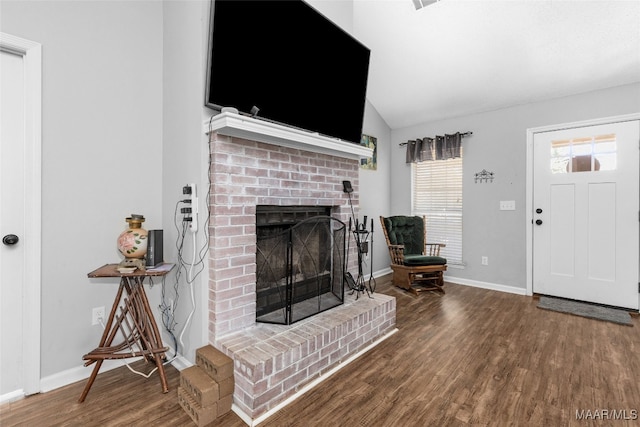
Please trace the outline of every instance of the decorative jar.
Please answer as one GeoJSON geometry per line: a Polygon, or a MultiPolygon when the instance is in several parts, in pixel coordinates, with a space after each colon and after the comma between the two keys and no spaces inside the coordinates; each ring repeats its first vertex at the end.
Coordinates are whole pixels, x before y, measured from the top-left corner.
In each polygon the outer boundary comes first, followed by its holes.
{"type": "Polygon", "coordinates": [[[142,259],[146,255],[148,242],[148,231],[142,228],[142,224],[145,220],[143,215],[132,214],[131,217],[126,218],[126,222],[129,224],[129,228],[121,233],[118,238],[117,245],[119,250],[125,258],[133,258],[142,259]]]}

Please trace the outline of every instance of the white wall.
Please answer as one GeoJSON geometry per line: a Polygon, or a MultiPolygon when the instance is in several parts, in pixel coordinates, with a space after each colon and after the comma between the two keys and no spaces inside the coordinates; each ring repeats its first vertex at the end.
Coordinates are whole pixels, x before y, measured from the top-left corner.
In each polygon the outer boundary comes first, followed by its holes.
{"type": "MultiPolygon", "coordinates": [[[[391,190],[390,169],[392,148],[391,139],[391,130],[380,116],[371,103],[367,102],[363,127],[363,133],[377,138],[377,170],[370,170],[360,169],[359,182],[360,220],[365,215],[374,220],[373,250],[366,259],[367,263],[366,278],[370,277],[371,261],[373,261],[373,273],[388,272],[390,259],[379,219],[380,216],[388,216],[390,212],[391,190]]],[[[369,219],[366,227],[371,227],[369,219]]]]}
{"type": "Polygon", "coordinates": [[[521,289],[526,289],[526,254],[525,239],[526,227],[531,226],[525,223],[525,205],[526,129],[535,127],[640,112],[640,84],[632,84],[541,102],[429,123],[392,131],[391,192],[391,214],[405,214],[411,212],[411,166],[405,164],[405,150],[397,145],[413,138],[460,131],[473,131],[473,136],[463,139],[464,154],[463,233],[463,258],[467,266],[463,269],[449,268],[447,276],[521,289]],[[495,172],[494,183],[474,184],[474,174],[483,170],[495,172]],[[500,200],[516,200],[516,212],[499,211],[500,200]],[[489,266],[481,266],[481,256],[489,256],[489,266]]]}
{"type": "MultiPolygon", "coordinates": [[[[184,199],[181,188],[188,183],[196,183],[199,197],[199,230],[196,235],[189,233],[185,239],[184,257],[189,262],[193,261],[193,241],[195,237],[197,254],[207,243],[205,232],[207,214],[206,195],[208,191],[208,141],[203,131],[203,122],[212,113],[204,107],[204,91],[206,75],[209,19],[209,1],[165,1],[164,11],[163,141],[163,181],[162,190],[164,218],[165,260],[177,260],[176,242],[179,234],[174,221],[177,201],[184,199]]],[[[185,333],[179,351],[191,362],[195,362],[195,349],[207,344],[208,306],[208,255],[203,252],[205,259],[194,267],[194,271],[201,271],[190,286],[186,282],[187,271],[182,270],[182,277],[177,286],[178,306],[175,312],[177,321],[176,338],[179,339],[192,308],[191,286],[195,302],[195,312],[185,333]]],[[[175,282],[172,276],[171,286],[167,288],[167,299],[176,299],[175,282]]],[[[168,334],[163,331],[165,342],[173,346],[168,334]]],[[[179,226],[182,217],[179,213],[177,222],[179,226]]],[[[178,208],[187,206],[181,203],[178,208]]]]}
{"type": "Polygon", "coordinates": [[[81,2],[77,1],[4,1],[0,3],[0,25],[3,32],[41,43],[43,56],[42,106],[42,301],[41,374],[47,377],[82,365],[82,356],[96,346],[102,333],[100,326],[91,326],[92,307],[103,306],[109,310],[117,289],[117,279],[87,279],[87,273],[106,263],[119,262],[121,258],[116,248],[116,238],[127,226],[124,218],[133,213],[143,214],[147,220],[144,225],[147,229],[163,228],[162,181],[162,4],[155,1],[118,2],[106,1],[81,2]]]}
{"type": "Polygon", "coordinates": [[[352,33],[353,27],[353,6],[352,1],[338,0],[304,0],[310,5],[345,31],[352,33]]]}

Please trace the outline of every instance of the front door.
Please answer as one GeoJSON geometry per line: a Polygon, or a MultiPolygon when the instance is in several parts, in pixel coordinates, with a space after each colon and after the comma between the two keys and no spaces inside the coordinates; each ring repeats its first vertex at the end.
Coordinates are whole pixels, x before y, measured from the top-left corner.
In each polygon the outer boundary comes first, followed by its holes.
{"type": "Polygon", "coordinates": [[[640,120],[622,122],[535,133],[533,141],[534,169],[533,202],[533,292],[548,295],[638,310],[639,218],[639,144],[640,120]]]}

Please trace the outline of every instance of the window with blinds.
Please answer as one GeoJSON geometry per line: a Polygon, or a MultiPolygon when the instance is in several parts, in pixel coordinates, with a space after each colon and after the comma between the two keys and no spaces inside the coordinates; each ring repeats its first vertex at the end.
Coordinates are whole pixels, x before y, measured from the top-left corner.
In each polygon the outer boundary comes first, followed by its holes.
{"type": "Polygon", "coordinates": [[[440,253],[446,258],[449,265],[462,265],[462,206],[463,160],[461,152],[461,157],[453,159],[412,163],[413,186],[412,203],[412,215],[425,215],[427,219],[427,243],[445,243],[446,247],[440,253]]]}

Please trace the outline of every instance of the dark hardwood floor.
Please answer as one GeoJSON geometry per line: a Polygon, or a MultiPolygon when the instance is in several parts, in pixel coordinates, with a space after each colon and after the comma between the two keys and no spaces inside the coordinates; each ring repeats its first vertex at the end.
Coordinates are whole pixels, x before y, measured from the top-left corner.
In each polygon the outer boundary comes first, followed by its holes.
{"type": "MultiPolygon", "coordinates": [[[[414,296],[390,285],[390,275],[378,279],[377,291],[397,297],[397,333],[265,421],[261,426],[464,426],[473,424],[487,426],[640,426],[640,319],[635,316],[631,327],[537,309],[535,298],[451,284],[445,284],[446,294],[426,293],[414,296]]],[[[195,425],[177,403],[178,370],[168,367],[170,393],[162,395],[156,374],[147,380],[121,368],[99,375],[84,404],[76,403],[85,381],[0,406],[0,426],[186,426],[195,425]]],[[[214,425],[236,427],[246,425],[233,412],[217,419],[214,425]]]]}

